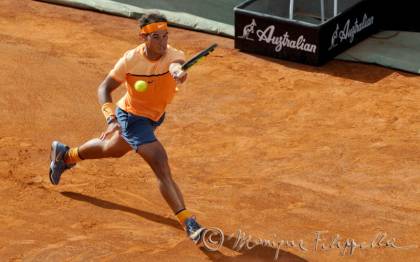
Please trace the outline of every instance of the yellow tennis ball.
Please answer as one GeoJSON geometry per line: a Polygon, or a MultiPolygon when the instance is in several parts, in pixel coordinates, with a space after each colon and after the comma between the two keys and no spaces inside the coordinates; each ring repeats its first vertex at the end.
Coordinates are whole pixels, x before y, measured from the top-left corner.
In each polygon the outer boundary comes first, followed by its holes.
{"type": "Polygon", "coordinates": [[[147,82],[142,80],[138,80],[137,82],[136,80],[134,87],[137,92],[144,92],[146,91],[148,86],[147,82]]]}

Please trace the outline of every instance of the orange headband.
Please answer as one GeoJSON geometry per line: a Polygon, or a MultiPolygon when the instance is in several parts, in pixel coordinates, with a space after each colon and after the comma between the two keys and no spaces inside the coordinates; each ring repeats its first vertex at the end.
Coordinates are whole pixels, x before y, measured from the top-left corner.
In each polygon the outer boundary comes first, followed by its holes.
{"type": "Polygon", "coordinates": [[[141,28],[140,32],[144,34],[148,34],[159,30],[167,30],[167,23],[165,22],[156,22],[147,25],[141,28]]]}

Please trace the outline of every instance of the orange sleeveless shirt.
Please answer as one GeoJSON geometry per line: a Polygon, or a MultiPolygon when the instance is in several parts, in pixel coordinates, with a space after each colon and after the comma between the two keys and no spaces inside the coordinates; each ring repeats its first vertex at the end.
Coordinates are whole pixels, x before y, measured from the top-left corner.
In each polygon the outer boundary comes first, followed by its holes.
{"type": "Polygon", "coordinates": [[[145,44],[141,44],[137,48],[127,51],[119,60],[109,74],[114,79],[120,82],[124,82],[127,90],[126,94],[116,103],[122,109],[135,115],[146,117],[157,122],[165,111],[166,107],[172,100],[175,94],[176,82],[169,72],[169,65],[176,60],[185,60],[184,53],[168,45],[166,52],[159,60],[153,61],[148,59],[144,53],[145,44]],[[147,90],[143,92],[137,92],[134,88],[134,83],[139,80],[143,80],[147,82],[148,86],[147,90]]]}

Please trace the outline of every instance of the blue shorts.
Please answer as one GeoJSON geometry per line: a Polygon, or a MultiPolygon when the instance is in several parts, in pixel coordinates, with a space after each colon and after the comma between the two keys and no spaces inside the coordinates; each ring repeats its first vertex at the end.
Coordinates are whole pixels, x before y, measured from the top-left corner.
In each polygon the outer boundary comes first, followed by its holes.
{"type": "Polygon", "coordinates": [[[159,126],[164,121],[165,115],[164,113],[162,116],[157,122],[145,117],[134,115],[121,109],[122,108],[117,107],[116,112],[117,121],[118,121],[121,127],[121,135],[133,149],[137,151],[139,147],[144,144],[151,143],[157,141],[154,133],[154,129],[159,126]]]}

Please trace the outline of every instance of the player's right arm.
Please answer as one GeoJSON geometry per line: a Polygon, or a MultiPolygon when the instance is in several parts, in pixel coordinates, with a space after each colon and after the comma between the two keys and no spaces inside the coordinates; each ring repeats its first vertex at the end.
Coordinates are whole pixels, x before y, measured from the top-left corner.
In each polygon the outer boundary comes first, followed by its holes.
{"type": "Polygon", "coordinates": [[[107,102],[112,103],[112,100],[111,93],[121,85],[121,82],[118,81],[109,75],[103,80],[103,81],[98,88],[98,99],[100,104],[102,105],[107,102]]]}
{"type": "Polygon", "coordinates": [[[121,85],[121,82],[115,80],[112,76],[108,75],[100,85],[98,88],[98,100],[101,105],[102,111],[106,117],[106,121],[108,125],[107,129],[101,134],[100,139],[103,140],[109,135],[120,129],[120,125],[116,119],[113,103],[112,105],[112,98],[111,93],[121,85]]]}
{"type": "Polygon", "coordinates": [[[101,106],[102,113],[104,114],[108,127],[104,133],[103,132],[99,139],[105,139],[109,135],[120,129],[120,126],[115,115],[115,107],[112,102],[112,98],[111,93],[121,85],[125,81],[125,77],[127,72],[127,62],[132,52],[128,50],[118,61],[114,66],[114,67],[109,73],[107,77],[102,82],[98,88],[98,99],[101,106]]]}
{"type": "Polygon", "coordinates": [[[98,89],[98,99],[101,106],[101,109],[106,119],[108,126],[107,130],[100,136],[100,139],[104,139],[110,134],[120,129],[120,125],[119,125],[115,115],[115,107],[112,102],[112,98],[111,93],[120,86],[120,84],[124,82],[128,71],[127,68],[128,68],[127,63],[133,55],[133,51],[129,50],[118,60],[114,67],[109,73],[108,75],[100,85],[98,89]]]}

